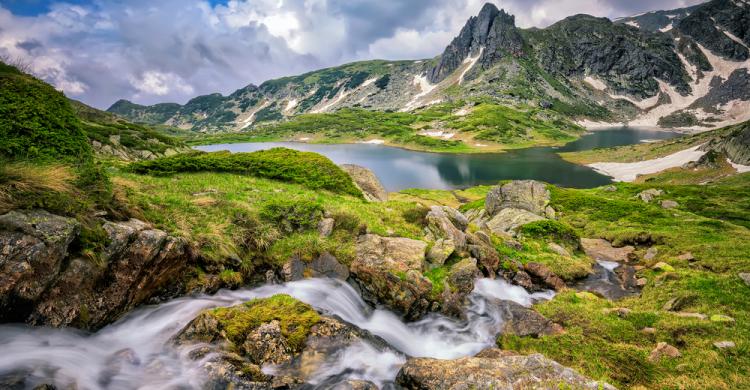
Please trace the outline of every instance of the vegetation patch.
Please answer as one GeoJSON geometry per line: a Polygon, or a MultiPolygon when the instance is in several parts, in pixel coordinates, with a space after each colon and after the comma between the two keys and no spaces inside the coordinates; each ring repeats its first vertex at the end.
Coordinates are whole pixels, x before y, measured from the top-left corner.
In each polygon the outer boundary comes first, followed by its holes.
{"type": "Polygon", "coordinates": [[[211,153],[197,152],[167,157],[149,161],[143,161],[130,164],[129,169],[133,172],[141,174],[164,175],[171,175],[188,172],[232,172],[287,182],[298,183],[312,189],[323,189],[338,193],[347,194],[362,197],[361,193],[346,173],[324,156],[315,153],[301,152],[284,148],[276,148],[252,153],[239,153],[219,152],[211,153]]]}

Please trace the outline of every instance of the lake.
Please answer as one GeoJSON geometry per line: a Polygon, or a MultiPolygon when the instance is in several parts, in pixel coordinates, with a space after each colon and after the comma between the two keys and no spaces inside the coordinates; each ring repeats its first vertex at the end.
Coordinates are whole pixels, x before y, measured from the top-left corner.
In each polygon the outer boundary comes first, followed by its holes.
{"type": "Polygon", "coordinates": [[[486,184],[493,184],[500,180],[513,179],[534,179],[566,187],[591,188],[612,183],[611,178],[598,173],[590,168],[570,163],[560,158],[556,153],[635,144],[647,141],[673,138],[682,135],[676,132],[620,127],[594,131],[562,147],[539,147],[515,150],[504,153],[472,154],[456,154],[417,152],[388,146],[367,144],[312,144],[293,142],[276,142],[221,144],[198,146],[197,150],[210,151],[252,152],[277,147],[283,147],[304,151],[315,152],[326,156],[337,164],[357,164],[373,170],[388,191],[398,191],[409,188],[444,189],[454,189],[486,184]]]}

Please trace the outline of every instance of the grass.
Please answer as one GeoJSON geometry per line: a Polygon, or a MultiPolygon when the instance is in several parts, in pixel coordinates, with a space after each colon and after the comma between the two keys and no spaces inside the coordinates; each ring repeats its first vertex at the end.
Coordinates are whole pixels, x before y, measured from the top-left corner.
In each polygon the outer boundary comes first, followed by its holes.
{"type": "Polygon", "coordinates": [[[477,103],[466,115],[457,116],[454,112],[469,103],[462,100],[449,103],[444,103],[413,112],[398,112],[376,111],[354,108],[341,109],[333,113],[303,114],[282,122],[256,126],[248,132],[205,136],[188,140],[193,144],[280,141],[292,141],[304,138],[316,143],[349,143],[377,139],[383,140],[387,145],[432,152],[465,153],[498,152],[506,149],[527,147],[537,145],[561,145],[575,139],[583,133],[582,129],[553,111],[520,107],[513,107],[492,103],[477,103]],[[420,135],[421,131],[435,131],[454,132],[454,137],[450,139],[420,135]]]}
{"type": "Polygon", "coordinates": [[[311,189],[322,189],[334,192],[356,196],[363,196],[346,173],[324,156],[308,152],[302,152],[284,148],[275,148],[251,153],[240,153],[218,152],[212,153],[196,152],[134,163],[129,166],[129,170],[141,174],[164,175],[172,175],[185,172],[232,172],[289,182],[299,183],[311,189]]]}

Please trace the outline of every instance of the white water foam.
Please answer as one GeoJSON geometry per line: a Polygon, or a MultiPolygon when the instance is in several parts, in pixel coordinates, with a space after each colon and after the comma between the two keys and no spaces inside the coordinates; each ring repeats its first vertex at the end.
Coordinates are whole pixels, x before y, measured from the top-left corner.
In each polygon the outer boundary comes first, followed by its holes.
{"type": "Polygon", "coordinates": [[[189,297],[177,299],[160,305],[141,308],[94,334],[87,334],[76,330],[4,325],[0,328],[0,376],[21,372],[29,386],[51,382],[60,387],[75,386],[80,389],[131,389],[200,388],[205,377],[200,363],[187,357],[191,348],[173,346],[169,340],[202,310],[212,307],[235,305],[248,300],[282,293],[291,295],[324,313],[337,316],[384,339],[392,349],[383,350],[363,341],[337,352],[306,380],[314,386],[333,376],[369,380],[379,385],[393,381],[406,356],[419,356],[449,359],[472,355],[493,344],[503,319],[491,299],[509,299],[529,307],[536,300],[551,298],[555,293],[547,292],[531,294],[502,280],[478,279],[466,311],[466,321],[459,321],[433,313],[418,322],[406,323],[395,314],[383,309],[371,309],[348,283],[330,279],[310,279],[281,285],[268,285],[253,289],[223,290],[212,296],[189,297]]]}

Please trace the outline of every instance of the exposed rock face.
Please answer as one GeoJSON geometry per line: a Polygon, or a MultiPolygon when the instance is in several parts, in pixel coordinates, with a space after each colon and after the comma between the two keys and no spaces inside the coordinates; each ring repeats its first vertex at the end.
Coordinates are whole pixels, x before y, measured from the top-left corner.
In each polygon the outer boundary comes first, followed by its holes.
{"type": "Polygon", "coordinates": [[[430,262],[437,265],[442,265],[449,256],[455,252],[461,254],[466,252],[467,248],[467,244],[466,235],[464,231],[468,225],[468,220],[458,211],[449,207],[432,206],[425,218],[427,225],[425,229],[427,240],[435,242],[428,255],[430,262]]]}
{"type": "Polygon", "coordinates": [[[488,193],[485,202],[485,209],[488,214],[493,216],[503,209],[511,208],[524,210],[539,216],[545,215],[545,210],[550,201],[550,192],[543,183],[532,180],[524,180],[522,181],[513,181],[504,185],[493,187],[488,193]]]}
{"type": "Polygon", "coordinates": [[[504,234],[514,236],[516,233],[517,229],[526,224],[537,221],[544,220],[544,218],[525,210],[512,208],[501,209],[492,219],[486,222],[486,226],[495,234],[504,234]]]}
{"type": "Polygon", "coordinates": [[[734,163],[744,165],[750,165],[750,124],[746,123],[740,126],[728,136],[721,139],[714,140],[707,144],[703,149],[716,151],[725,155],[734,163]]]}
{"type": "Polygon", "coordinates": [[[351,176],[355,184],[363,193],[366,199],[370,201],[380,202],[388,200],[388,194],[375,174],[367,168],[351,164],[344,164],[339,166],[351,176]]]}
{"type": "Polygon", "coordinates": [[[632,246],[626,246],[617,248],[613,247],[611,243],[603,239],[581,238],[581,244],[582,248],[587,255],[595,260],[602,261],[627,262],[633,259],[635,248],[632,246]]]}
{"type": "Polygon", "coordinates": [[[682,19],[675,27],[682,33],[689,36],[702,45],[724,57],[736,61],[743,61],[748,59],[750,55],[747,47],[750,43],[750,34],[747,27],[750,20],[750,7],[745,2],[726,0],[715,0],[695,9],[690,15],[682,19]],[[741,39],[744,44],[735,41],[725,34],[722,29],[741,39]]]}
{"type": "Polygon", "coordinates": [[[524,265],[524,271],[534,279],[537,279],[547,286],[557,291],[562,291],[566,286],[563,280],[550,270],[549,268],[542,264],[531,262],[524,265]]]}
{"type": "Polygon", "coordinates": [[[285,281],[297,281],[305,278],[322,277],[334,278],[344,280],[348,279],[349,275],[349,271],[347,267],[339,262],[334,256],[327,252],[310,262],[305,262],[297,257],[290,259],[282,268],[282,274],[285,281]]]}
{"type": "Polygon", "coordinates": [[[498,350],[485,351],[474,357],[469,357],[453,360],[442,360],[427,358],[410,359],[400,370],[396,382],[406,389],[415,390],[442,389],[448,390],[471,389],[554,389],[565,388],[614,390],[611,385],[594,381],[539,354],[525,356],[508,354],[498,350]]]}
{"type": "Polygon", "coordinates": [[[425,253],[427,246],[426,242],[404,238],[392,238],[368,234],[359,237],[356,244],[356,259],[351,263],[350,272],[361,285],[364,298],[382,303],[412,319],[418,318],[425,313],[429,305],[428,297],[432,287],[431,282],[422,275],[425,264],[425,253]]]}
{"type": "Polygon", "coordinates": [[[479,63],[483,68],[487,68],[502,58],[507,55],[519,56],[523,54],[523,39],[515,24],[515,17],[506,13],[490,3],[486,3],[478,15],[469,19],[458,35],[445,50],[438,64],[428,74],[428,78],[431,82],[436,83],[442,80],[459,68],[465,59],[470,56],[475,56],[482,52],[479,63]]]}
{"type": "Polygon", "coordinates": [[[502,317],[504,321],[502,330],[502,334],[522,336],[538,337],[544,335],[552,335],[561,333],[563,330],[561,326],[553,322],[534,310],[523,306],[513,301],[502,300],[495,303],[500,307],[502,317]]]}
{"type": "Polygon", "coordinates": [[[195,259],[186,241],[172,237],[137,220],[117,223],[108,222],[103,225],[109,237],[109,242],[103,253],[103,267],[87,259],[70,257],[71,244],[77,239],[79,227],[75,220],[53,215],[45,211],[33,210],[29,211],[12,211],[0,217],[0,277],[4,279],[0,285],[0,321],[21,321],[36,325],[71,326],[95,329],[107,324],[151,297],[181,274],[195,259]]]}

